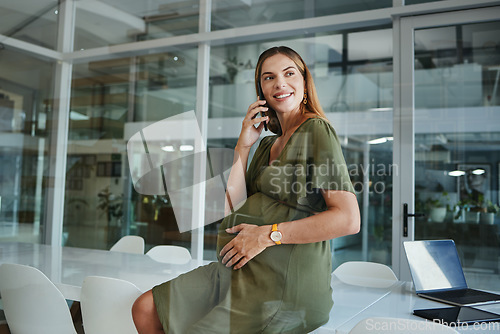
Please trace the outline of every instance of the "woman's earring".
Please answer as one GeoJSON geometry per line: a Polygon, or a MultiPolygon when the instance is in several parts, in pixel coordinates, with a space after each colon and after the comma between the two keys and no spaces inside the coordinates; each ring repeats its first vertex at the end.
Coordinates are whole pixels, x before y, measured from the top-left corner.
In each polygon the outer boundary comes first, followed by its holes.
{"type": "Polygon", "coordinates": [[[307,103],[307,92],[305,91],[304,93],[303,104],[306,105],[307,103]]]}

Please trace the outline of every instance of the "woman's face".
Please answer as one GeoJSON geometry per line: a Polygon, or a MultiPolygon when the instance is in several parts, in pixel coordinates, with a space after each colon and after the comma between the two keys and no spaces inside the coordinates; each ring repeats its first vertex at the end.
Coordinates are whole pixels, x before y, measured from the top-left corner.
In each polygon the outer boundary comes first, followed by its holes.
{"type": "Polygon", "coordinates": [[[260,79],[264,95],[267,102],[272,108],[278,112],[285,113],[293,111],[299,111],[304,95],[304,79],[293,60],[282,54],[277,54],[270,57],[263,62],[260,79]]]}

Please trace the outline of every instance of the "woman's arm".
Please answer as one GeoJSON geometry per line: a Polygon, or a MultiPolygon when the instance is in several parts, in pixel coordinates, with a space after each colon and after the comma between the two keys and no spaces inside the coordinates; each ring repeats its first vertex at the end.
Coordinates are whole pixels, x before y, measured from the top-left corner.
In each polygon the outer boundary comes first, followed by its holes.
{"type": "Polygon", "coordinates": [[[246,181],[245,183],[246,170],[249,154],[250,149],[238,147],[237,145],[234,152],[233,164],[229,175],[226,189],[225,202],[225,214],[226,216],[232,212],[237,204],[245,200],[247,196],[246,189],[246,181]]]}
{"type": "MultiPolygon", "coordinates": [[[[357,200],[354,194],[346,191],[323,190],[322,194],[325,200],[327,206],[327,210],[317,214],[299,220],[280,223],[278,225],[278,229],[282,234],[281,244],[303,244],[323,241],[359,232],[360,226],[360,215],[357,200]]],[[[262,252],[265,248],[276,245],[270,238],[271,229],[271,225],[260,226],[245,224],[241,224],[226,230],[229,233],[238,233],[238,235],[225,246],[221,251],[222,261],[227,267],[234,266],[233,269],[238,269],[242,267],[253,258],[262,252]]]]}
{"type": "Polygon", "coordinates": [[[226,189],[225,206],[225,215],[228,215],[232,211],[235,206],[246,199],[246,183],[245,179],[247,166],[250,150],[253,145],[258,139],[263,129],[264,122],[268,122],[268,116],[256,118],[256,115],[263,111],[267,111],[268,108],[264,106],[265,101],[259,100],[249,106],[245,117],[242,122],[242,127],[234,153],[233,163],[228,180],[226,189]]]}
{"type": "Polygon", "coordinates": [[[327,205],[327,210],[317,214],[297,221],[278,224],[278,229],[282,234],[282,244],[299,244],[315,242],[332,239],[352,234],[358,233],[360,228],[360,215],[357,200],[353,193],[345,191],[336,191],[328,190],[322,192],[324,198],[327,205]]]}

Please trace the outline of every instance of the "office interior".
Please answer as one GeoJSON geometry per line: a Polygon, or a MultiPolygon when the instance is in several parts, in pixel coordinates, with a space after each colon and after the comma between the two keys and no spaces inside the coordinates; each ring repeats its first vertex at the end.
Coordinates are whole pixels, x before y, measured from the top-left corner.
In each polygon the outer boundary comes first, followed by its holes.
{"type": "MultiPolygon", "coordinates": [[[[146,1],[112,0],[0,0],[0,241],[15,241],[107,250],[123,235],[141,235],[149,248],[160,243],[187,246],[193,257],[214,260],[218,221],[208,221],[203,212],[210,211],[205,196],[194,196],[182,204],[191,208],[192,229],[180,229],[170,193],[138,193],[132,176],[134,169],[126,147],[131,137],[154,123],[193,114],[204,149],[233,149],[237,141],[242,119],[249,105],[255,100],[254,71],[259,53],[272,46],[286,45],[301,53],[313,75],[321,104],[339,137],[362,214],[361,233],[332,240],[333,267],[352,260],[379,262],[391,266],[400,279],[410,280],[401,244],[404,240],[455,239],[469,286],[500,292],[500,194],[500,0],[338,0],[150,0],[146,1]],[[404,205],[412,216],[404,218],[404,205]]],[[[181,127],[179,137],[165,133],[164,156],[185,157],[200,148],[181,141],[192,131],[181,127]]],[[[176,166],[179,179],[198,171],[199,165],[188,158],[176,166]]]]}

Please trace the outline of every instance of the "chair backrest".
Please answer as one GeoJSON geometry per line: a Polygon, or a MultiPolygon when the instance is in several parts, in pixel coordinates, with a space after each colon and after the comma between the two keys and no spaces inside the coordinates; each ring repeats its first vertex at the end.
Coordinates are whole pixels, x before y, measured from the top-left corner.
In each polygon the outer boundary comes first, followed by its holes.
{"type": "Polygon", "coordinates": [[[68,305],[63,295],[53,283],[39,270],[33,267],[16,264],[9,264],[5,263],[0,266],[0,293],[2,300],[6,319],[12,334],[76,334],[68,305]]]}
{"type": "Polygon", "coordinates": [[[142,237],[133,235],[128,235],[130,236],[125,236],[118,240],[110,249],[110,251],[122,252],[129,253],[140,254],[144,254],[145,242],[142,237]]]}
{"type": "Polygon", "coordinates": [[[160,246],[155,246],[149,250],[146,254],[154,260],[158,262],[164,263],[179,264],[183,264],[189,262],[192,258],[189,250],[185,248],[180,246],[170,245],[158,245],[160,246]]]}
{"type": "Polygon", "coordinates": [[[81,307],[83,323],[83,327],[86,334],[108,334],[112,333],[129,334],[137,334],[135,326],[132,317],[131,309],[134,302],[142,293],[134,284],[124,280],[98,276],[89,276],[84,279],[81,292],[81,307]]]}
{"type": "Polygon", "coordinates": [[[349,261],[342,264],[333,271],[333,274],[343,282],[348,284],[369,287],[383,288],[391,286],[398,280],[391,268],[386,265],[378,263],[361,261],[349,261]]]}
{"type": "Polygon", "coordinates": [[[421,320],[400,318],[382,317],[371,317],[362,320],[349,331],[349,334],[364,334],[368,333],[401,334],[425,333],[427,334],[440,333],[459,334],[456,330],[451,327],[436,322],[421,320]]]}

